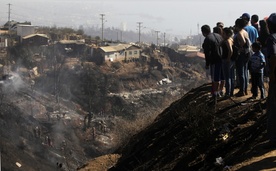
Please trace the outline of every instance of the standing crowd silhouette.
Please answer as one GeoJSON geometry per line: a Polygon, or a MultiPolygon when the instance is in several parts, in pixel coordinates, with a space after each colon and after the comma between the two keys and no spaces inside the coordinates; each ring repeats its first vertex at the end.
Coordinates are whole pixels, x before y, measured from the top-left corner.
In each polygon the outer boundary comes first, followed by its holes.
{"type": "Polygon", "coordinates": [[[273,13],[261,20],[259,20],[259,16],[255,14],[251,16],[247,13],[243,13],[240,17],[236,19],[234,26],[226,27],[224,26],[223,22],[217,22],[212,31],[209,25],[203,25],[201,28],[202,33],[205,38],[202,47],[204,51],[206,63],[206,69],[210,69],[212,88],[211,93],[214,105],[216,105],[218,97],[219,98],[243,97],[241,96],[251,95],[250,99],[266,99],[267,105],[267,131],[269,140],[267,147],[272,148],[270,147],[276,148],[276,65],[276,13],[273,13]],[[266,79],[269,83],[269,88],[267,93],[265,92],[264,81],[266,79]],[[248,85],[251,84],[251,89],[248,91],[248,85]],[[238,88],[238,92],[234,93],[235,88],[238,88]],[[260,91],[260,97],[258,94],[260,91]]]}

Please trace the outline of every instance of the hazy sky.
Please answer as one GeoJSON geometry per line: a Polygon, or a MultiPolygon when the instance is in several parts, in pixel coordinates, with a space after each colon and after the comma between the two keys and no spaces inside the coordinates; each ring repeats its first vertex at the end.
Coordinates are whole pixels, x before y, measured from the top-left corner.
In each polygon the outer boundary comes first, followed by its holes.
{"type": "Polygon", "coordinates": [[[237,18],[241,16],[244,12],[251,14],[257,14],[261,19],[276,11],[276,0],[46,0],[1,0],[0,5],[0,24],[4,24],[8,19],[8,4],[11,3],[11,19],[18,21],[31,21],[33,25],[43,25],[63,27],[66,26],[77,28],[81,25],[85,26],[97,26],[101,29],[101,23],[100,14],[105,14],[105,20],[104,27],[111,27],[136,31],[138,27],[137,22],[142,22],[142,32],[148,32],[152,30],[157,30],[163,33],[186,36],[191,34],[194,35],[200,33],[200,28],[204,23],[214,27],[217,21],[222,21],[227,26],[232,26],[237,18]]]}

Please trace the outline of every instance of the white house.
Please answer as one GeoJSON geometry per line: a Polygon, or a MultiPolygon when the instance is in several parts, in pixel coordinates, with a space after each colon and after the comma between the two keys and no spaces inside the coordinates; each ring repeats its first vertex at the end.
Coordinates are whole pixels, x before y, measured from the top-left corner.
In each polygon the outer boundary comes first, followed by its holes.
{"type": "Polygon", "coordinates": [[[8,31],[6,30],[0,30],[0,48],[4,48],[8,46],[8,31]]]}
{"type": "Polygon", "coordinates": [[[125,44],[117,44],[119,45],[112,46],[108,46],[100,47],[101,52],[103,57],[104,57],[104,61],[108,60],[111,61],[120,60],[131,61],[136,60],[140,58],[141,48],[135,45],[125,44]]]}

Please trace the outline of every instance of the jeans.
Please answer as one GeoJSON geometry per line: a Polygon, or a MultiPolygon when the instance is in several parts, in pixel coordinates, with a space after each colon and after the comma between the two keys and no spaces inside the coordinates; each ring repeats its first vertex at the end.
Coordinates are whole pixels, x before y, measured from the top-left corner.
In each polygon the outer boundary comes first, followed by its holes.
{"type": "Polygon", "coordinates": [[[258,87],[259,87],[261,94],[261,98],[264,98],[265,97],[264,90],[264,84],[263,73],[256,73],[252,72],[251,75],[252,89],[252,93],[254,97],[257,97],[258,95],[258,87]]]}
{"type": "Polygon", "coordinates": [[[230,96],[232,96],[234,91],[234,83],[235,79],[233,78],[235,78],[234,67],[234,63],[233,61],[227,62],[227,60],[223,59],[222,62],[222,67],[225,80],[225,88],[226,90],[225,95],[230,96]]]}
{"type": "Polygon", "coordinates": [[[268,136],[271,141],[276,142],[276,109],[276,83],[274,82],[269,84],[269,88],[267,102],[267,128],[268,136]]]}
{"type": "Polygon", "coordinates": [[[247,92],[248,82],[248,59],[247,59],[245,54],[240,54],[236,62],[236,68],[239,81],[239,88],[240,92],[247,92]]]}

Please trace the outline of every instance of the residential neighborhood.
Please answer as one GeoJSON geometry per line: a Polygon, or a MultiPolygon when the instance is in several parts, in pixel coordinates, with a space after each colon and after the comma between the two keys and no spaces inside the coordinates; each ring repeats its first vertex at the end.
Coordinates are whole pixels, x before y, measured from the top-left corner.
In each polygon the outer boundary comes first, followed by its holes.
{"type": "Polygon", "coordinates": [[[95,1],[87,0],[1,0],[0,4],[0,171],[269,171],[276,170],[276,143],[274,135],[275,87],[274,75],[276,51],[276,15],[275,11],[276,1],[267,0],[259,1],[240,1],[204,0],[165,1],[147,0],[122,0],[118,1],[106,0],[95,1]]]}

